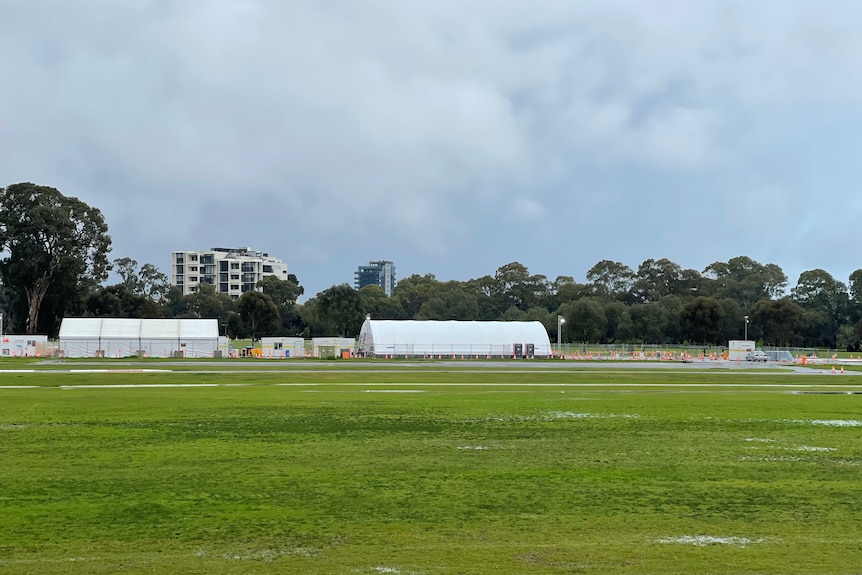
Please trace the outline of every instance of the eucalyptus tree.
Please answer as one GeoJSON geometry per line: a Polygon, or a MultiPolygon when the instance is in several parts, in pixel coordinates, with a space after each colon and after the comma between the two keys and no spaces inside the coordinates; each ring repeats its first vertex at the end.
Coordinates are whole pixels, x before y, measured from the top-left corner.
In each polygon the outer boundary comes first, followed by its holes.
{"type": "Polygon", "coordinates": [[[808,317],[807,335],[809,344],[835,347],[837,343],[837,337],[840,325],[846,322],[849,300],[848,288],[844,283],[837,280],[823,269],[815,269],[802,272],[796,285],[791,291],[791,299],[797,303],[805,310],[808,317]]]}
{"type": "Polygon", "coordinates": [[[636,280],[636,274],[630,267],[622,263],[609,260],[602,260],[593,266],[586,274],[586,279],[590,284],[593,295],[603,300],[614,300],[627,301],[636,280]]]}
{"type": "Polygon", "coordinates": [[[42,331],[53,335],[73,296],[80,297],[80,287],[86,285],[95,286],[106,278],[109,266],[107,257],[111,244],[108,228],[100,211],[75,197],[67,197],[54,188],[28,183],[19,183],[0,189],[0,252],[7,254],[0,262],[0,280],[11,293],[15,315],[15,328],[30,334],[42,331]],[[44,302],[49,302],[52,309],[43,309],[44,302]]]}

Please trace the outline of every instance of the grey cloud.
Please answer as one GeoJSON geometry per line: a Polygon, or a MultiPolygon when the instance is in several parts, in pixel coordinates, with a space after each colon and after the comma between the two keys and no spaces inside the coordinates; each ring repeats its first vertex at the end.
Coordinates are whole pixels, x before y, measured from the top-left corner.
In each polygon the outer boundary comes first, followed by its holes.
{"type": "MultiPolygon", "coordinates": [[[[582,276],[599,259],[619,259],[634,267],[646,257],[666,257],[695,269],[742,253],[790,269],[827,266],[800,255],[799,240],[849,243],[853,227],[824,228],[837,204],[851,204],[860,169],[847,160],[847,149],[859,149],[859,126],[862,41],[853,29],[862,14],[858,3],[758,2],[675,2],[353,1],[86,1],[0,4],[3,21],[0,69],[8,89],[0,93],[0,171],[9,183],[26,179],[52,185],[104,209],[118,253],[166,267],[169,250],[246,244],[282,255],[313,292],[351,278],[354,265],[372,258],[396,259],[400,275],[416,272],[463,279],[486,274],[516,258],[538,273],[582,276]],[[797,209],[813,196],[830,198],[828,204],[797,209]]],[[[832,273],[842,279],[858,265],[832,257],[832,273]]]]}

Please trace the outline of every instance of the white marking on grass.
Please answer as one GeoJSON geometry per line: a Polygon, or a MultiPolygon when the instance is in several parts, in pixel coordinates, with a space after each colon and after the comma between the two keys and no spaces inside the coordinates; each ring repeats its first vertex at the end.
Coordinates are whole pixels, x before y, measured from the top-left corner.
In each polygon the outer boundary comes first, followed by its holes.
{"type": "Polygon", "coordinates": [[[31,386],[15,385],[13,386],[0,386],[0,390],[5,389],[37,389],[41,386],[31,386]]]}
{"type": "Polygon", "coordinates": [[[807,446],[800,446],[795,448],[796,451],[819,452],[833,452],[838,450],[835,448],[825,447],[807,446]]]}
{"type": "Polygon", "coordinates": [[[774,443],[775,440],[771,439],[763,438],[745,438],[744,441],[749,442],[770,443],[774,443]]]}
{"type": "Polygon", "coordinates": [[[481,451],[488,450],[491,448],[489,447],[479,445],[481,446],[460,446],[456,449],[463,450],[470,450],[481,451]]]}
{"type": "Polygon", "coordinates": [[[401,389],[372,389],[370,390],[363,390],[364,392],[369,393],[424,393],[426,390],[401,389]]]}
{"type": "Polygon", "coordinates": [[[222,387],[226,385],[213,383],[187,384],[115,384],[93,385],[77,385],[59,386],[62,390],[85,389],[100,389],[104,388],[111,389],[142,388],[188,388],[211,387],[222,387]]]}
{"type": "Polygon", "coordinates": [[[744,548],[749,545],[765,542],[765,539],[751,539],[744,537],[720,537],[705,535],[701,535],[691,536],[688,535],[684,536],[658,539],[656,543],[665,544],[682,544],[702,547],[710,545],[726,545],[744,548]]]}

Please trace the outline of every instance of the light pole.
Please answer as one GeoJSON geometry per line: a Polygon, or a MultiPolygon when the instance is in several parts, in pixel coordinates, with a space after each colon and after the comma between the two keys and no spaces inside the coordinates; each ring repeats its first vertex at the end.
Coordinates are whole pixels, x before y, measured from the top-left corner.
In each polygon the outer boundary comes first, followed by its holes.
{"type": "Polygon", "coordinates": [[[565,318],[561,315],[558,315],[557,322],[557,335],[558,353],[562,354],[561,353],[561,334],[562,326],[565,322],[565,318]]]}
{"type": "Polygon", "coordinates": [[[747,327],[749,323],[749,316],[745,314],[744,319],[744,340],[747,341],[747,327]]]}

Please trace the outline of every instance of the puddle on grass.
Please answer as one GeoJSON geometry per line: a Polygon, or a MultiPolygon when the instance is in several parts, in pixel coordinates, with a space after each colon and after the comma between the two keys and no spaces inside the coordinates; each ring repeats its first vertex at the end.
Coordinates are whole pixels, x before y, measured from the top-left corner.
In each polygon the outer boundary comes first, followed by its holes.
{"type": "Polygon", "coordinates": [[[310,547],[296,547],[291,549],[268,549],[246,550],[240,552],[215,554],[205,550],[199,550],[193,553],[195,557],[227,559],[230,560],[273,561],[281,557],[313,557],[320,553],[318,549],[310,547]]]}
{"type": "Polygon", "coordinates": [[[798,423],[823,426],[838,427],[857,427],[862,426],[862,421],[858,420],[850,420],[846,419],[840,420],[825,420],[817,419],[813,420],[797,419],[790,420],[783,420],[790,423],[798,423]]]}
{"type": "Polygon", "coordinates": [[[680,544],[697,546],[702,547],[712,545],[725,545],[744,548],[752,544],[764,543],[765,539],[752,539],[744,537],[720,537],[705,535],[687,536],[665,538],[656,540],[657,543],[664,544],[680,544]]]}
{"type": "Polygon", "coordinates": [[[566,411],[564,412],[551,412],[548,416],[549,419],[606,419],[617,418],[636,419],[640,417],[639,415],[631,414],[618,414],[586,413],[579,413],[566,411]]]}
{"type": "Polygon", "coordinates": [[[809,461],[805,458],[800,457],[782,456],[770,456],[762,457],[744,456],[739,458],[739,461],[756,462],[798,462],[809,461]]]}

